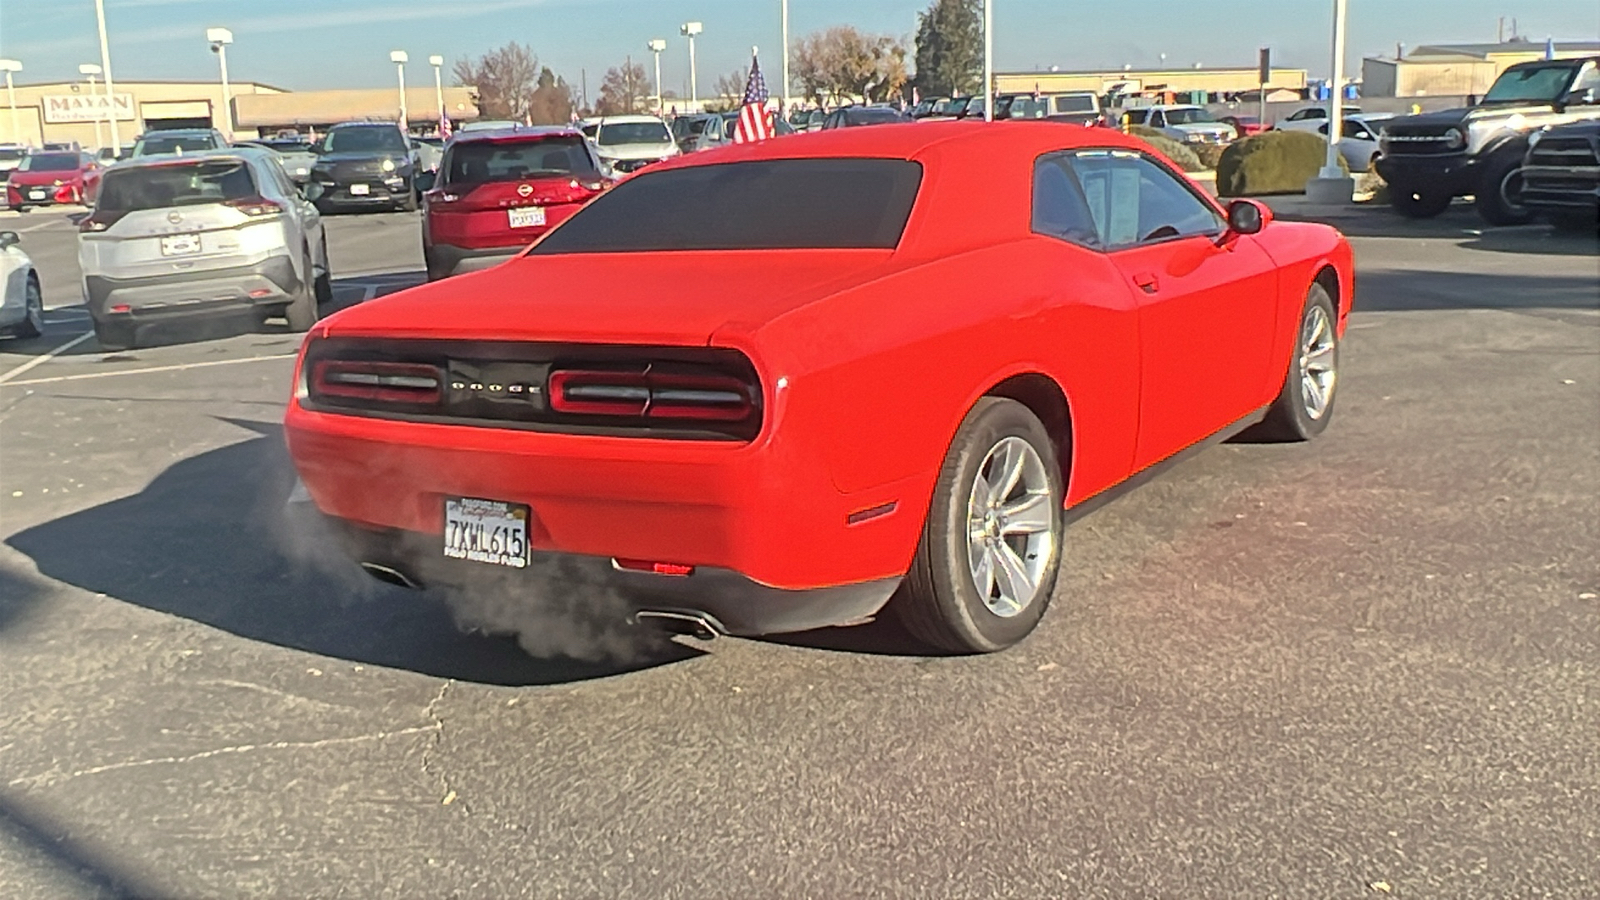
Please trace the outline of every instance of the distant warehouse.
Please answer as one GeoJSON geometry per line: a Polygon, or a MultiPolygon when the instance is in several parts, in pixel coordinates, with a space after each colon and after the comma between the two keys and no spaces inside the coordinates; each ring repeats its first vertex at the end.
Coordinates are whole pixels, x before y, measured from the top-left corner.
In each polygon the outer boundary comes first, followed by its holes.
{"type": "MultiPolygon", "coordinates": [[[[268,134],[283,130],[321,131],[334,124],[353,121],[398,121],[400,114],[398,89],[362,89],[291,92],[242,96],[235,98],[240,131],[268,134]]],[[[433,87],[406,90],[407,120],[412,128],[435,129],[439,122],[438,99],[433,87]]],[[[475,87],[448,87],[443,90],[446,112],[453,123],[477,119],[480,113],[474,101],[475,87]]]]}

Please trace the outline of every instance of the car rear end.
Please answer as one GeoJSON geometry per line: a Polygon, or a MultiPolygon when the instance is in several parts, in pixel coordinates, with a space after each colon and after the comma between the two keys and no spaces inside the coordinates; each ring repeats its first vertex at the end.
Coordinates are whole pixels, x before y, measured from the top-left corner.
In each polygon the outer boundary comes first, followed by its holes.
{"type": "Polygon", "coordinates": [[[538,133],[520,132],[458,139],[450,145],[441,164],[439,181],[424,197],[424,252],[430,280],[483,269],[503,262],[566,219],[604,189],[607,183],[583,136],[574,130],[563,130],[538,133]]]}
{"type": "Polygon", "coordinates": [[[128,333],[147,322],[205,315],[248,315],[261,317],[281,311],[303,289],[302,236],[296,221],[282,202],[263,196],[255,173],[244,159],[231,156],[201,156],[121,165],[105,172],[94,212],[80,223],[79,259],[84,278],[85,301],[97,327],[128,333]]]}
{"type": "Polygon", "coordinates": [[[53,205],[60,203],[74,203],[81,199],[83,187],[84,157],[79,152],[44,152],[29,154],[11,174],[5,186],[9,208],[19,211],[28,207],[53,205]]]}

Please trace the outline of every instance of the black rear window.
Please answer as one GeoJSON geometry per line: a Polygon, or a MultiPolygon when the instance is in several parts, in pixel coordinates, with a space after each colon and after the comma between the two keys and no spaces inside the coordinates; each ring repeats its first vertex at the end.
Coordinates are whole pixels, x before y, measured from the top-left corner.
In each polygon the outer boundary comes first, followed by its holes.
{"type": "Polygon", "coordinates": [[[190,163],[109,170],[106,174],[96,204],[97,210],[122,213],[179,206],[209,204],[253,198],[259,194],[248,166],[240,160],[216,159],[190,163]]]}
{"type": "Polygon", "coordinates": [[[532,254],[765,249],[891,249],[898,245],[922,179],[920,164],[903,160],[851,158],[756,161],[647,172],[624,182],[589,205],[535,247],[532,254]]]}
{"type": "Polygon", "coordinates": [[[601,175],[588,152],[583,138],[575,135],[509,142],[461,142],[451,148],[447,166],[445,183],[478,183],[521,180],[538,177],[565,176],[599,179],[601,175]]]}
{"type": "Polygon", "coordinates": [[[142,138],[138,141],[133,156],[159,155],[217,149],[214,139],[207,133],[206,135],[171,135],[142,138]]]}
{"type": "Polygon", "coordinates": [[[20,166],[21,170],[40,172],[74,171],[81,166],[81,156],[76,153],[40,153],[27,156],[20,166]]]}

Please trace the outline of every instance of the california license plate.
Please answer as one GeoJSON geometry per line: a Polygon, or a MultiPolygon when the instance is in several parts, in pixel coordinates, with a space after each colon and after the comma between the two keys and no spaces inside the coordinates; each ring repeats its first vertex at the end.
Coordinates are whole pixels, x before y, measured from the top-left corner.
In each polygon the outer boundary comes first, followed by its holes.
{"type": "Polygon", "coordinates": [[[445,498],[444,557],[513,568],[526,568],[529,563],[529,523],[532,511],[526,505],[498,501],[468,498],[445,498]]]}
{"type": "Polygon", "coordinates": [[[161,238],[161,252],[163,256],[176,256],[193,254],[201,252],[201,240],[199,234],[168,235],[161,238]]]}
{"type": "Polygon", "coordinates": [[[544,208],[540,207],[526,207],[509,209],[509,227],[514,228],[539,227],[546,224],[546,214],[544,208]]]}
{"type": "Polygon", "coordinates": [[[36,189],[31,191],[29,195],[30,199],[37,200],[42,200],[46,199],[48,195],[45,190],[36,189]]]}
{"type": "Polygon", "coordinates": [[[353,184],[349,186],[349,193],[353,196],[366,196],[370,194],[370,186],[366,184],[353,184]]]}

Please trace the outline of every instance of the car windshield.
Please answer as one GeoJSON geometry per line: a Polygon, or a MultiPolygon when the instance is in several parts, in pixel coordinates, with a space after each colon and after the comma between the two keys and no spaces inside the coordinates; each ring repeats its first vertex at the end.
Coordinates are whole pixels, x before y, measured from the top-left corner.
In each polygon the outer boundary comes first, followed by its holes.
{"type": "Polygon", "coordinates": [[[80,156],[75,153],[41,153],[27,156],[18,168],[23,171],[50,172],[70,171],[78,169],[80,165],[80,156]]]}
{"type": "Polygon", "coordinates": [[[597,179],[601,176],[590,156],[582,138],[575,135],[562,135],[533,140],[522,140],[511,142],[461,142],[452,148],[444,182],[451,184],[517,181],[537,177],[559,176],[597,179]]]}
{"type": "Polygon", "coordinates": [[[1070,96],[1055,97],[1055,105],[1057,113],[1092,113],[1097,111],[1097,101],[1092,96],[1070,96]]]}
{"type": "MultiPolygon", "coordinates": [[[[674,120],[671,128],[673,136],[678,140],[702,134],[713,119],[709,116],[697,116],[695,117],[680,117],[674,120]]],[[[609,126],[613,128],[619,126],[609,126]]]]}
{"type": "Polygon", "coordinates": [[[1008,105],[1004,107],[1003,116],[1014,119],[1030,119],[1043,118],[1049,114],[1049,102],[1043,99],[1035,98],[1031,96],[1018,96],[1010,99],[1008,105]]]}
{"type": "Polygon", "coordinates": [[[386,152],[403,153],[406,149],[405,141],[399,130],[394,127],[373,127],[336,129],[329,132],[325,140],[324,150],[329,153],[352,152],[386,152]]]}
{"type": "Polygon", "coordinates": [[[1217,122],[1216,118],[1206,110],[1198,108],[1175,108],[1166,110],[1166,119],[1170,125],[1193,124],[1208,124],[1217,122]]]}
{"type": "Polygon", "coordinates": [[[934,115],[949,116],[957,115],[964,109],[968,102],[968,98],[953,98],[938,104],[934,109],[934,115]]]}
{"type": "Polygon", "coordinates": [[[1497,79],[1483,98],[1484,103],[1547,102],[1558,100],[1567,89],[1577,68],[1571,64],[1537,66],[1508,70],[1497,79]]]}
{"type": "Polygon", "coordinates": [[[602,146],[613,146],[635,144],[673,144],[673,136],[664,123],[657,121],[653,122],[633,122],[601,123],[598,132],[597,143],[602,146]]]}
{"type": "Polygon", "coordinates": [[[107,171],[95,209],[118,213],[183,206],[210,204],[249,199],[259,195],[248,165],[238,159],[207,159],[180,164],[154,165],[126,169],[114,168],[107,171]]]}
{"type": "Polygon", "coordinates": [[[165,135],[141,138],[135,145],[134,156],[160,155],[216,149],[216,142],[208,135],[165,135]]]}
{"type": "Polygon", "coordinates": [[[917,195],[922,173],[920,164],[904,160],[837,158],[760,161],[695,166],[642,174],[620,184],[551,233],[530,252],[536,255],[587,253],[793,249],[890,249],[897,246],[917,195]]]}
{"type": "Polygon", "coordinates": [[[272,141],[270,142],[264,142],[263,145],[280,153],[305,153],[312,152],[312,146],[309,142],[295,141],[272,141]]]}
{"type": "Polygon", "coordinates": [[[0,161],[14,161],[23,159],[27,155],[25,150],[18,148],[0,148],[0,161]]]}

